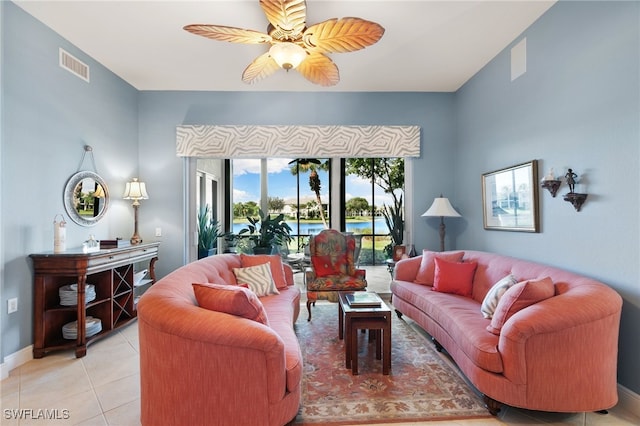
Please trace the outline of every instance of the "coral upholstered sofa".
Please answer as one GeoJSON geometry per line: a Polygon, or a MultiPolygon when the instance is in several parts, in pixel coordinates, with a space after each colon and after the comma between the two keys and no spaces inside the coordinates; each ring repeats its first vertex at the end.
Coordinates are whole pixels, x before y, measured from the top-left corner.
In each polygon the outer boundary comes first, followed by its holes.
{"type": "Polygon", "coordinates": [[[606,410],[617,404],[617,385],[616,381],[618,338],[622,299],[615,291],[598,281],[556,268],[496,254],[473,251],[436,253],[425,251],[422,256],[403,260],[396,265],[391,286],[393,304],[399,315],[404,314],[417,322],[434,340],[439,349],[444,348],[473,385],[484,394],[489,410],[496,415],[501,403],[528,409],[556,412],[580,412],[606,410]],[[487,308],[494,313],[489,319],[482,312],[487,308]]]}
{"type": "Polygon", "coordinates": [[[300,310],[300,290],[293,285],[293,274],[291,268],[280,263],[271,270],[278,293],[260,297],[240,285],[234,270],[246,266],[242,255],[222,254],[191,263],[176,270],[157,282],[143,295],[138,304],[141,389],[141,421],[143,425],[186,425],[281,426],[295,419],[301,400],[302,354],[293,327],[300,310]]]}

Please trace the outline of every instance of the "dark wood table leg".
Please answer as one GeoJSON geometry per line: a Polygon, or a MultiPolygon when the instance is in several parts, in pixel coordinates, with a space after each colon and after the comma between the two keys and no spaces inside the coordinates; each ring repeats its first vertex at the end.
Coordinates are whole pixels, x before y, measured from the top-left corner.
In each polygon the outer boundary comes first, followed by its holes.
{"type": "MultiPolygon", "coordinates": [[[[358,375],[358,343],[357,341],[358,337],[357,328],[352,330],[350,326],[350,337],[351,345],[350,343],[351,363],[352,375],[358,375]]],[[[357,322],[353,326],[357,326],[357,322]]]]}
{"type": "Polygon", "coordinates": [[[345,355],[345,368],[352,368],[352,350],[353,352],[352,344],[353,346],[352,339],[352,334],[356,336],[353,337],[357,338],[357,333],[352,333],[351,326],[352,328],[352,319],[350,314],[346,314],[344,320],[345,321],[344,328],[345,355]]]}
{"type": "Polygon", "coordinates": [[[386,324],[384,329],[382,333],[383,343],[383,375],[387,375],[390,373],[391,365],[391,316],[387,314],[386,320],[386,324]]]}

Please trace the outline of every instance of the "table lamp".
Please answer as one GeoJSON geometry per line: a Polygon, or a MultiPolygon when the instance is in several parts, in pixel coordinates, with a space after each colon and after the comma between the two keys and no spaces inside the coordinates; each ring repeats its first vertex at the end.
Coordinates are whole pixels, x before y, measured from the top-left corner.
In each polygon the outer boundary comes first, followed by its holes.
{"type": "Polygon", "coordinates": [[[138,209],[140,205],[139,200],[149,198],[146,190],[146,186],[144,182],[139,182],[137,178],[133,178],[131,182],[126,183],[125,191],[123,197],[125,199],[129,199],[134,200],[132,205],[134,209],[134,233],[130,240],[131,244],[135,245],[143,242],[138,233],[138,209]]]}
{"type": "Polygon", "coordinates": [[[445,230],[444,217],[462,217],[451,205],[448,199],[443,197],[441,193],[440,197],[434,199],[433,203],[427,211],[420,216],[427,217],[440,217],[441,221],[439,229],[440,241],[440,251],[445,251],[444,237],[445,239],[445,230]]]}

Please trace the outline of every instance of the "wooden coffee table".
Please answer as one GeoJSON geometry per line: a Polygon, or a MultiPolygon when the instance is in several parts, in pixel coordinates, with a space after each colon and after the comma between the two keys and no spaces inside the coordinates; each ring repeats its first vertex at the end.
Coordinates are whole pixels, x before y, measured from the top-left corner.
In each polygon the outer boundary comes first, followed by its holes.
{"type": "Polygon", "coordinates": [[[346,295],[355,294],[352,292],[339,292],[339,339],[345,339],[345,364],[346,368],[351,368],[353,374],[358,375],[357,356],[357,329],[368,330],[376,337],[376,351],[377,359],[382,358],[383,366],[383,374],[388,376],[391,366],[391,309],[376,295],[380,302],[380,307],[355,307],[350,305],[346,295]]]}

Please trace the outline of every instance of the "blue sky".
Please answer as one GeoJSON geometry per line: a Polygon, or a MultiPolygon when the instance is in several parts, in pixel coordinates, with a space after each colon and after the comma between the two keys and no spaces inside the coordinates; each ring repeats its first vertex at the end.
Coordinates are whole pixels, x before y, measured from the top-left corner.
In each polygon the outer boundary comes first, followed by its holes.
{"type": "MultiPolygon", "coordinates": [[[[260,201],[260,160],[246,160],[233,160],[234,186],[234,202],[260,201]]],[[[291,174],[290,170],[289,159],[276,158],[268,160],[269,195],[285,199],[286,201],[297,198],[297,177],[291,174]]],[[[371,203],[371,183],[355,176],[348,176],[346,183],[346,200],[356,196],[363,197],[371,203]]],[[[309,173],[301,173],[300,178],[300,195],[303,200],[307,197],[315,196],[311,191],[308,184],[309,173]]],[[[324,202],[328,198],[329,182],[328,173],[320,170],[319,175],[321,182],[321,197],[324,202]]],[[[383,202],[389,205],[392,201],[389,196],[376,187],[376,204],[383,202]]]]}

